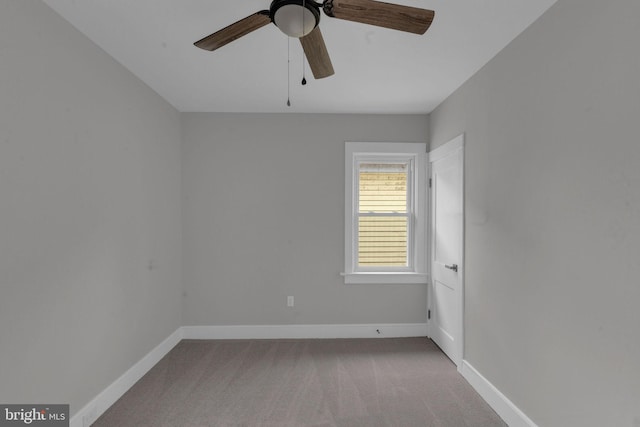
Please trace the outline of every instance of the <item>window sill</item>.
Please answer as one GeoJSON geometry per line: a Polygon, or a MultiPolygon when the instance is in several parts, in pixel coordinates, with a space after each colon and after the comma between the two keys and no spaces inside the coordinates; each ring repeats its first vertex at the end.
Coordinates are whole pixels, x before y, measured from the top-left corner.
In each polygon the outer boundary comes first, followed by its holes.
{"type": "Polygon", "coordinates": [[[428,275],[410,272],[358,272],[356,273],[340,273],[344,278],[345,284],[428,284],[428,275]]]}

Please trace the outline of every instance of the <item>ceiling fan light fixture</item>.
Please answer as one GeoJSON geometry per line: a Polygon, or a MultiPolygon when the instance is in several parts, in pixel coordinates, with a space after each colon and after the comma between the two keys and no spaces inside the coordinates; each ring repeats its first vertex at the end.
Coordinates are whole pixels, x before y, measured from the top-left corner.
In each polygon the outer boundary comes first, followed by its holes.
{"type": "Polygon", "coordinates": [[[284,33],[288,36],[298,38],[306,36],[317,27],[320,19],[320,15],[318,7],[312,0],[274,0],[271,5],[270,10],[271,18],[275,25],[284,33]]]}

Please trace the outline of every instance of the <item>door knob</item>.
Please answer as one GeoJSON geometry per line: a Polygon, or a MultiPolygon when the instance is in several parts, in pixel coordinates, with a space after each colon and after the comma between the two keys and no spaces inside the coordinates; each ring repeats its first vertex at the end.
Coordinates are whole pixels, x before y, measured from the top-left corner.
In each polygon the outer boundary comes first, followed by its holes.
{"type": "Polygon", "coordinates": [[[450,265],[445,265],[445,268],[452,270],[455,272],[458,272],[458,266],[457,264],[454,264],[450,265]]]}

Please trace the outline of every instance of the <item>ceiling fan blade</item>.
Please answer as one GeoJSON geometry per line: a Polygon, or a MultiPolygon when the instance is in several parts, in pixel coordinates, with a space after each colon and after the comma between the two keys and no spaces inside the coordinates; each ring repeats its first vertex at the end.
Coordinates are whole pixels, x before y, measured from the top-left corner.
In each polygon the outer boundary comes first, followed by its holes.
{"type": "Polygon", "coordinates": [[[324,6],[324,10],[327,15],[340,19],[368,24],[383,27],[416,34],[424,34],[432,23],[435,13],[435,11],[371,0],[328,0],[324,6]]]}
{"type": "Polygon", "coordinates": [[[334,70],[322,35],[319,27],[316,27],[312,32],[300,39],[303,49],[313,74],[316,79],[328,77],[334,74],[334,70]]]}
{"type": "Polygon", "coordinates": [[[236,22],[194,43],[194,45],[204,50],[213,51],[241,37],[266,25],[271,22],[268,11],[260,11],[236,22]]]}

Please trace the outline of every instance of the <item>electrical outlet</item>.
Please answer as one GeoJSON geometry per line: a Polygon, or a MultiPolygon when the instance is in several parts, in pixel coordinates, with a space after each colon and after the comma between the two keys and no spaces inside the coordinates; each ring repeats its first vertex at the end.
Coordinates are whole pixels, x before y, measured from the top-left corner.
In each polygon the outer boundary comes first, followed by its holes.
{"type": "Polygon", "coordinates": [[[294,296],[287,296],[287,306],[289,307],[293,307],[294,305],[294,296]]]}

